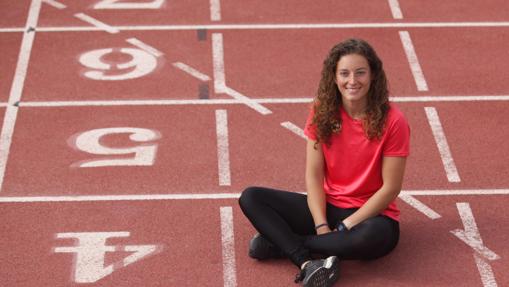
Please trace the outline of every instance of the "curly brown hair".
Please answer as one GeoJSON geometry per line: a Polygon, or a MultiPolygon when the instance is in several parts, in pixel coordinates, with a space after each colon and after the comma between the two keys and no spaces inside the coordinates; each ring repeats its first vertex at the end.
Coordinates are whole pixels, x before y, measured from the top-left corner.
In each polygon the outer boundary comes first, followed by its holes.
{"type": "Polygon", "coordinates": [[[368,93],[368,98],[363,125],[367,138],[371,140],[380,138],[383,134],[385,123],[389,109],[389,105],[387,81],[382,62],[377,55],[373,48],[364,40],[352,38],[339,43],[332,48],[324,61],[318,91],[313,103],[314,113],[312,121],[312,125],[316,126],[316,131],[317,143],[322,142],[330,145],[331,134],[340,132],[342,123],[339,109],[342,105],[342,97],[335,80],[338,61],[343,56],[351,54],[357,54],[366,58],[369,64],[371,75],[371,84],[368,93]]]}

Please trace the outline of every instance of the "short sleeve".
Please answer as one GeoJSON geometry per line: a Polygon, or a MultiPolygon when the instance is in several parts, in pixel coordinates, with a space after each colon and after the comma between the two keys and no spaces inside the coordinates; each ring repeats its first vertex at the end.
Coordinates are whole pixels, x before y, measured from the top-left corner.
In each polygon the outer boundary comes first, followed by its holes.
{"type": "Polygon", "coordinates": [[[383,149],[383,156],[392,156],[405,157],[409,155],[410,151],[410,128],[406,119],[402,113],[397,110],[393,112],[393,116],[389,118],[389,122],[388,129],[386,133],[386,137],[383,149]]]}
{"type": "Polygon", "coordinates": [[[314,108],[312,107],[311,106],[305,126],[304,133],[310,140],[316,141],[317,137],[316,136],[316,126],[312,124],[312,122],[314,114],[314,108]]]}

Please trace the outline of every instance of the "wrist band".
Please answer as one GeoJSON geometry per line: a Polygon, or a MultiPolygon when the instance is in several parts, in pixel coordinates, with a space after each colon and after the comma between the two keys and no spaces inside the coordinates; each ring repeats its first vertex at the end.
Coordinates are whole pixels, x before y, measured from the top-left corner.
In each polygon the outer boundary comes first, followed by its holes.
{"type": "Polygon", "coordinates": [[[337,230],[340,231],[348,231],[348,230],[345,224],[341,221],[340,221],[337,226],[337,230]]]}
{"type": "Polygon", "coordinates": [[[324,226],[328,226],[328,224],[327,223],[323,223],[315,226],[315,230],[316,230],[324,226]]]}

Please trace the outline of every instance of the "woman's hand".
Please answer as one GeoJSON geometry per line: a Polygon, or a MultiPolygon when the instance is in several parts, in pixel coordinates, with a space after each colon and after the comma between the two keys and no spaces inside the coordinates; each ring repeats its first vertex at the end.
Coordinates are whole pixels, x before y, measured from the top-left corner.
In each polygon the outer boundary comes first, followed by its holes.
{"type": "Polygon", "coordinates": [[[317,235],[319,235],[329,233],[331,232],[331,228],[330,230],[329,226],[325,225],[317,229],[316,230],[317,235]]]}

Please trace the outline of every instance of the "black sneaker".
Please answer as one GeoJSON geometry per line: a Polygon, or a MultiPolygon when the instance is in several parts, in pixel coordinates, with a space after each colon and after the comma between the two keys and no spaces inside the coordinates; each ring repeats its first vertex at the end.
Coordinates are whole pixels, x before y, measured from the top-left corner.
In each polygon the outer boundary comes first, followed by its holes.
{"type": "Polygon", "coordinates": [[[302,282],[303,286],[308,287],[330,287],[338,280],[339,276],[339,259],[335,256],[331,256],[325,259],[313,260],[307,263],[297,276],[294,283],[302,282]]]}
{"type": "Polygon", "coordinates": [[[256,234],[250,241],[249,246],[249,256],[254,259],[263,260],[274,258],[282,258],[283,254],[281,250],[275,245],[260,234],[256,234]]]}

